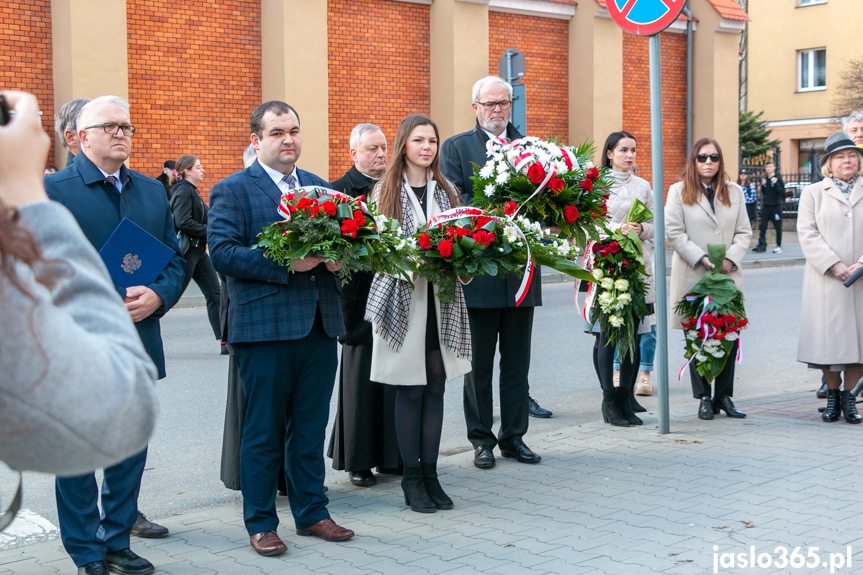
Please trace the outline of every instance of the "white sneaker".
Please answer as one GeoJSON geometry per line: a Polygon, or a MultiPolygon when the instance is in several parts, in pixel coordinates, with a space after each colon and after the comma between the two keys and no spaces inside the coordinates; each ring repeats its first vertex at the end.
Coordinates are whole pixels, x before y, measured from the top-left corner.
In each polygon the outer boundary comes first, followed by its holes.
{"type": "Polygon", "coordinates": [[[779,246],[778,246],[771,251],[774,253],[782,253],[782,248],[779,246]]]}

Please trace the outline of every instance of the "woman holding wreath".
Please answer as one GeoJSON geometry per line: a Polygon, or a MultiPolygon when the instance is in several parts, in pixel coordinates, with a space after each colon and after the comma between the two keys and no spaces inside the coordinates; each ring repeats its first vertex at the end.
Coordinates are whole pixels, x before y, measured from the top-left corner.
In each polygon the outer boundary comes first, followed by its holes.
{"type": "Polygon", "coordinates": [[[851,391],[863,374],[863,339],[859,331],[863,316],[863,280],[846,287],[842,283],[863,266],[863,233],[856,228],[863,225],[863,184],[861,176],[861,151],[845,132],[837,132],[827,138],[821,169],[824,179],[803,189],[798,208],[797,232],[805,261],[801,326],[797,359],[822,371],[827,387],[827,406],[821,417],[826,422],[837,421],[842,413],[848,423],[861,423],[851,391]],[[840,392],[841,372],[845,372],[845,389],[840,392]]]}
{"type": "MultiPolygon", "coordinates": [[[[671,302],[679,302],[688,292],[713,266],[707,256],[707,244],[725,244],[726,258],[719,273],[728,274],[742,292],[743,288],[743,275],[740,266],[747,251],[752,234],[742,190],[738,185],[728,180],[719,143],[709,138],[702,138],[691,148],[683,170],[683,181],[673,184],[668,193],[665,212],[666,238],[673,251],[671,275],[669,290],[671,302]]],[[[722,409],[728,417],[743,418],[745,414],[736,409],[732,401],[735,360],[739,341],[735,341],[723,370],[717,377],[712,400],[710,383],[691,366],[689,370],[694,398],[700,399],[698,418],[709,420],[722,409]]],[[[675,329],[682,329],[680,315],[674,312],[668,324],[675,329]]]]}
{"type": "MultiPolygon", "coordinates": [[[[403,279],[377,274],[372,284],[366,310],[366,318],[375,327],[370,380],[397,387],[395,406],[395,423],[397,440],[404,465],[402,484],[406,503],[414,511],[428,513],[441,509],[452,509],[453,503],[440,486],[436,470],[442,428],[445,382],[471,371],[471,344],[468,319],[460,284],[456,283],[456,302],[443,304],[436,296],[436,287],[423,278],[415,277],[412,285],[403,279]]],[[[454,186],[441,174],[439,166],[439,137],[436,125],[427,116],[413,115],[403,119],[398,129],[391,158],[383,179],[373,189],[372,198],[380,212],[399,221],[406,236],[412,235],[432,218],[458,204],[459,200],[454,186]]]]}

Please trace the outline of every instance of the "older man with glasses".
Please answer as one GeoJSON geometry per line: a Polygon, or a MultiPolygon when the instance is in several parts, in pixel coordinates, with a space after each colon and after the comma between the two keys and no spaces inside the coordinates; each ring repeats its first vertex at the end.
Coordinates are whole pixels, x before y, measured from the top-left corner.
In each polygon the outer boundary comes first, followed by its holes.
{"type": "MultiPolygon", "coordinates": [[[[463,288],[469,317],[473,352],[472,371],[464,377],[464,407],[468,438],[475,450],[474,465],[482,470],[496,466],[492,449],[498,445],[503,456],[514,458],[521,463],[539,463],[542,458],[527,447],[522,439],[528,429],[528,416],[550,417],[553,413],[540,407],[529,395],[528,377],[534,306],[541,305],[541,283],[537,274],[520,306],[516,307],[514,297],[521,280],[513,274],[503,278],[479,277],[463,288]],[[497,438],[492,430],[493,420],[493,368],[498,339],[500,343],[500,429],[497,438]]],[[[475,83],[472,94],[476,125],[474,129],[454,136],[445,141],[441,149],[443,173],[458,187],[466,204],[473,201],[473,184],[471,178],[475,164],[481,166],[486,162],[486,145],[489,140],[510,140],[523,137],[510,122],[512,102],[512,86],[498,77],[488,76],[475,83]]]]}
{"type": "MultiPolygon", "coordinates": [[[[184,276],[184,260],[176,241],[172,215],[161,184],[153,179],[128,169],[124,164],[130,154],[135,127],[131,124],[128,103],[117,96],[104,96],[93,100],[82,108],[77,119],[77,133],[81,149],[71,166],[44,179],[48,196],[70,209],[88,239],[98,251],[102,248],[122,220],[126,217],[172,249],[174,254],[153,283],[125,288],[117,286],[146,350],[158,369],[159,378],[165,378],[165,361],[158,320],[179,300],[184,276]]],[[[153,564],[130,550],[130,531],[138,518],[137,501],[147,454],[147,449],[103,471],[100,514],[100,495],[94,472],[74,477],[57,477],[56,494],[61,537],[64,546],[78,568],[78,575],[106,575],[110,572],[126,575],[147,575],[154,572],[153,564]]]]}

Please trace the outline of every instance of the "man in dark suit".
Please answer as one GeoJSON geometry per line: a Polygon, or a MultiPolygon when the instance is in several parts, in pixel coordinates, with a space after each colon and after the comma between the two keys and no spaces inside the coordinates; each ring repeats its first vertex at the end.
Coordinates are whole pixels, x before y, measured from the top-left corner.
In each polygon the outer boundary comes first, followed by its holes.
{"type": "MultiPolygon", "coordinates": [[[[333,468],[348,471],[353,485],[360,487],[370,487],[377,483],[371,468],[377,467],[380,471],[397,472],[400,465],[400,456],[395,434],[394,412],[395,406],[395,387],[370,381],[372,346],[372,325],[364,319],[366,304],[374,274],[369,272],[357,272],[352,275],[351,280],[342,287],[341,302],[347,333],[339,338],[342,345],[341,363],[338,380],[338,406],[327,455],[333,459],[333,468]]],[[[350,156],[354,164],[344,176],[333,183],[333,189],[355,197],[368,196],[377,181],[383,176],[387,163],[387,142],[383,132],[376,125],[364,123],[354,127],[350,136],[350,156]]]]}
{"type": "MultiPolygon", "coordinates": [[[[543,409],[529,397],[528,377],[534,306],[541,305],[541,284],[537,273],[521,305],[515,307],[515,297],[520,281],[515,275],[504,278],[479,277],[463,287],[469,317],[473,352],[471,372],[464,379],[464,406],[468,437],[475,449],[474,465],[484,470],[495,466],[493,447],[499,445],[503,457],[512,457],[522,463],[539,463],[542,458],[527,447],[522,439],[528,428],[528,416],[551,417],[551,412],[543,409]],[[500,342],[500,378],[499,382],[501,418],[499,436],[492,432],[493,367],[498,338],[500,342]]],[[[511,140],[522,136],[509,121],[512,103],[512,87],[498,77],[490,76],[475,82],[472,95],[477,122],[475,129],[447,138],[441,149],[443,172],[461,191],[465,203],[473,202],[473,165],[483,166],[486,161],[486,144],[491,137],[511,140]]]]}
{"type": "Polygon", "coordinates": [[[316,185],[330,187],[328,182],[295,166],[301,152],[300,122],[296,111],[284,102],[272,101],[259,105],[252,114],[250,124],[257,160],[248,168],[221,181],[211,190],[208,240],[215,269],[226,276],[229,296],[228,319],[228,343],[233,347],[243,380],[245,413],[240,460],[240,485],[243,496],[244,520],[253,550],[264,556],[284,554],[286,547],[276,532],[279,521],[275,506],[280,453],[284,451],[288,496],[298,535],[314,535],[329,541],[344,541],[355,533],[339,526],[329,516],[323,485],[325,474],[323,454],[328,411],[337,365],[337,337],[345,333],[336,275],[338,263],[326,263],[315,255],[293,261],[293,273],[264,257],[262,250],[250,250],[262,228],[280,219],[277,210],[282,192],[299,186],[316,185]],[[280,421],[285,423],[285,433],[281,433],[280,421]]]}
{"type": "MultiPolygon", "coordinates": [[[[101,249],[123,217],[130,219],[176,252],[156,280],[148,286],[118,287],[145,347],[158,369],[160,379],[165,377],[165,362],[159,320],[179,299],[184,276],[184,260],[175,239],[173,219],[162,186],[153,179],[128,169],[124,163],[129,157],[134,129],[131,125],[128,103],[115,96],[103,96],[87,103],[78,116],[77,127],[81,148],[72,165],[66,169],[46,177],[46,189],[50,198],[66,206],[73,214],[87,237],[97,250],[101,249]]],[[[153,565],[130,550],[130,531],[137,518],[137,500],[147,453],[144,451],[104,471],[101,502],[102,518],[99,514],[99,494],[94,472],[76,477],[56,478],[56,494],[62,542],[77,566],[79,575],[106,575],[108,570],[129,575],[146,575],[154,571],[153,565]]]]}

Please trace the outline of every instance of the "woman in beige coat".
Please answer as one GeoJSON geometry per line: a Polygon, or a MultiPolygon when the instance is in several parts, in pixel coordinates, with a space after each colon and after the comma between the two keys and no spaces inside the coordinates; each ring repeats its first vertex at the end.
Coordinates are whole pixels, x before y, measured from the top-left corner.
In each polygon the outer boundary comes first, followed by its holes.
{"type": "MultiPolygon", "coordinates": [[[[374,327],[370,380],[397,387],[395,405],[396,438],[404,465],[402,485],[406,503],[414,511],[428,513],[441,509],[453,509],[453,503],[441,487],[437,477],[436,466],[442,430],[445,382],[471,371],[470,329],[460,284],[456,283],[456,302],[442,304],[436,296],[436,288],[423,278],[415,278],[413,287],[405,280],[376,274],[371,287],[365,317],[374,327]]],[[[433,216],[449,209],[458,203],[455,187],[443,177],[439,168],[438,129],[429,117],[414,114],[403,119],[398,129],[391,158],[385,174],[371,193],[381,213],[400,221],[405,234],[412,235],[433,216]]]]}
{"type": "Polygon", "coordinates": [[[829,422],[838,420],[841,412],[848,423],[860,423],[862,418],[857,411],[854,398],[849,392],[863,375],[863,335],[859,332],[863,318],[863,281],[857,281],[847,288],[842,283],[863,265],[863,182],[861,176],[861,152],[845,132],[837,132],[827,139],[824,158],[820,161],[824,180],[804,188],[799,202],[797,227],[799,242],[807,262],[804,271],[802,314],[797,359],[821,370],[828,388],[827,407],[821,418],[829,422]],[[844,370],[845,390],[840,392],[841,374],[844,370]]]}
{"type": "MultiPolygon", "coordinates": [[[[669,290],[672,308],[713,266],[707,256],[707,244],[725,244],[726,258],[720,271],[733,279],[739,288],[743,290],[743,278],[740,266],[748,249],[752,233],[741,188],[728,180],[719,144],[713,139],[703,138],[694,145],[688,156],[683,172],[683,181],[671,186],[668,193],[665,215],[667,240],[673,250],[671,278],[669,290]]],[[[735,360],[738,342],[736,340],[723,370],[717,377],[712,400],[710,383],[693,368],[689,369],[694,398],[701,400],[698,411],[698,418],[709,420],[722,409],[729,417],[742,418],[745,414],[736,409],[732,401],[735,360]]],[[[673,312],[670,322],[671,327],[681,330],[681,317],[673,312]]]]}

